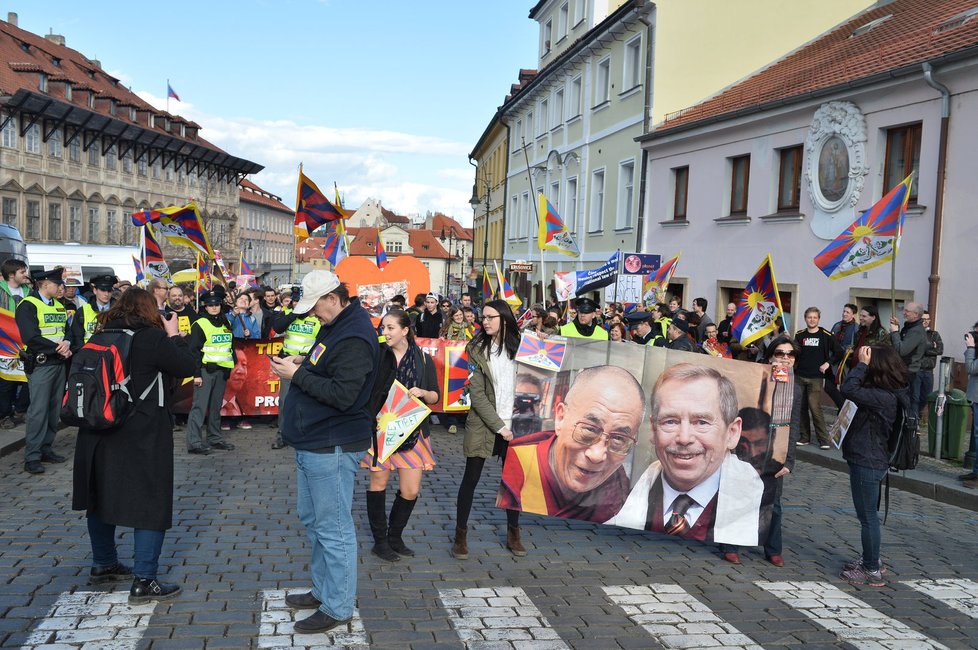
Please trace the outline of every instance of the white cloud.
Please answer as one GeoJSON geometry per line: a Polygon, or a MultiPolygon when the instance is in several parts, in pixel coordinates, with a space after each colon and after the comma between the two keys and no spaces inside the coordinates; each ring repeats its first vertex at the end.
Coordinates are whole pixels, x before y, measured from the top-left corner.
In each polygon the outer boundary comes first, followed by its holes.
{"type": "MultiPolygon", "coordinates": [[[[302,163],[306,174],[316,182],[324,193],[331,195],[331,185],[334,180],[339,184],[347,207],[358,205],[367,198],[377,198],[389,209],[401,214],[423,214],[429,211],[447,213],[465,224],[471,224],[471,208],[469,203],[473,170],[450,166],[459,160],[465,160],[469,145],[441,138],[394,131],[307,125],[288,120],[259,120],[254,118],[213,116],[197,110],[192,103],[170,101],[170,111],[200,124],[202,137],[234,155],[265,166],[265,170],[255,176],[254,181],[268,191],[283,197],[284,204],[293,206],[298,164],[302,163]]],[[[136,94],[152,105],[165,108],[166,99],[144,91],[136,94]]]]}

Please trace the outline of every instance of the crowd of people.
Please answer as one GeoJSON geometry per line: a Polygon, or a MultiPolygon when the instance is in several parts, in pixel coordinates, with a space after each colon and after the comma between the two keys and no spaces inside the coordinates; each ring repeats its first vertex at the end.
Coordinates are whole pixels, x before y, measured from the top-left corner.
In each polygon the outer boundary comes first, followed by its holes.
{"type": "MultiPolygon", "coordinates": [[[[795,376],[789,420],[777,422],[759,409],[739,409],[723,396],[732,390],[720,373],[683,363],[660,375],[649,399],[658,463],[640,477],[650,489],[632,490],[623,474],[615,504],[583,504],[571,497],[553,507],[584,519],[617,523],[686,536],[694,533],[696,503],[680,503],[703,477],[691,475],[738,463],[729,473],[743,477],[752,499],[772,502],[771,524],[764,539],[740,534],[728,538],[762,546],[769,563],[784,566],[781,529],[782,480],[793,471],[795,444],[829,445],[822,409],[823,391],[837,405],[851,399],[860,409],[842,446],[864,548],[860,558],[843,566],[841,577],[855,584],[883,585],[879,527],[874,501],[887,467],[885,439],[900,403],[916,414],[925,403],[944,344],[920,304],[910,303],[884,327],[874,306],[844,305],[841,319],[829,329],[822,328],[819,308],[805,310],[805,327],[790,336],[779,328],[754,344],[742,345],[731,335],[736,305],[728,305],[720,324],[709,319],[707,300],[698,297],[687,312],[679,298],[626,312],[618,302],[601,306],[588,296],[564,305],[535,305],[518,315],[505,300],[491,300],[478,308],[469,294],[454,303],[435,294],[419,294],[409,308],[403,295],[388,301],[378,327],[336,275],[322,270],[305,275],[300,296],[270,288],[213,289],[198,296],[154,278],[143,291],[108,275],[91,279],[89,292],[68,291],[60,269],[35,274],[33,291],[25,264],[11,259],[3,264],[1,288],[24,340],[28,400],[17,382],[3,382],[0,427],[26,417],[25,472],[44,473],[44,464],[67,461],[52,450],[70,356],[101,329],[135,329],[132,378],[137,394],[157,376],[168,386],[192,376],[195,395],[186,426],[187,451],[198,455],[235,448],[223,435],[230,424],[220,422],[224,386],[237,362],[233,340],[282,337],[282,352],[269,362],[281,382],[278,436],[272,447],[295,449],[299,516],[311,544],[311,591],[288,596],[289,605],[317,611],[294,625],[297,633],[324,632],[351,618],[356,590],[356,533],[351,511],[356,473],[362,467],[371,473],[366,498],[374,555],[390,563],[415,554],[402,539],[421,491],[423,473],[437,466],[428,420],[394,453],[381,461],[375,448],[374,379],[388,369],[417,399],[432,406],[442,399],[432,359],[418,346],[417,337],[467,341],[470,410],[464,424],[465,469],[458,489],[452,556],[468,558],[468,520],[486,459],[506,456],[510,444],[538,446],[554,457],[554,472],[579,483],[580,493],[616,477],[621,464],[609,463],[605,472],[574,473],[574,459],[601,445],[614,458],[627,454],[646,411],[646,393],[638,383],[632,392],[614,367],[589,368],[560,403],[554,424],[574,443],[565,449],[549,437],[514,439],[516,396],[528,394],[514,360],[522,332],[652,346],[769,364],[773,377],[795,376]],[[719,401],[718,429],[736,445],[736,454],[705,452],[705,466],[669,465],[683,417],[663,416],[664,404],[687,404],[701,382],[719,401]],[[573,412],[611,386],[621,408],[614,433],[580,427],[573,412]],[[775,425],[789,428],[789,454],[781,464],[756,451],[759,442],[775,425]],[[398,488],[388,510],[387,486],[395,472],[398,488]]],[[[157,580],[158,558],[172,515],[174,423],[168,397],[165,404],[141,403],[116,437],[80,429],[75,455],[73,506],[86,511],[93,558],[92,583],[132,578],[131,603],[173,598],[181,587],[157,580]],[[117,525],[134,528],[134,567],[120,563],[113,539],[117,525]],[[110,487],[120,481],[140,487],[123,492],[110,487]]],[[[527,555],[520,531],[519,485],[503,471],[514,500],[506,509],[506,548],[515,556],[527,555]]],[[[965,337],[970,400],[978,403],[978,369],[974,332],[965,337]]],[[[726,543],[719,549],[724,560],[740,563],[741,546],[726,543]]],[[[978,483],[978,464],[962,479],[966,485],[978,483]]],[[[453,434],[461,421],[445,417],[442,423],[453,434]]]]}

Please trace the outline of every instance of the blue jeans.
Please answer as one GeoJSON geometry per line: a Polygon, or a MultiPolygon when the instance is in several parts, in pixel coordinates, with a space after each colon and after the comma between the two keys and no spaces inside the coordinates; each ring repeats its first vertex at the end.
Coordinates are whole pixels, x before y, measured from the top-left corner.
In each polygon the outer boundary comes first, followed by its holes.
{"type": "Polygon", "coordinates": [[[854,507],[861,526],[862,556],[863,566],[868,570],[874,571],[879,569],[881,534],[878,510],[881,482],[887,473],[887,469],[875,469],[854,464],[849,462],[850,484],[854,507]]]}
{"type": "Polygon", "coordinates": [[[919,414],[921,407],[927,404],[926,399],[921,403],[920,398],[922,378],[919,370],[912,374],[910,378],[910,413],[916,416],[919,414]]]}
{"type": "MultiPolygon", "coordinates": [[[[138,528],[134,530],[134,561],[133,572],[136,577],[143,579],[156,579],[158,571],[158,561],[164,540],[165,532],[138,528]]],[[[93,554],[93,566],[98,568],[111,566],[118,561],[115,539],[116,526],[104,523],[95,516],[89,516],[87,520],[89,533],[93,554]]]]}
{"type": "Polygon", "coordinates": [[[920,370],[918,373],[919,386],[918,401],[918,412],[928,410],[928,396],[934,389],[934,374],[933,370],[920,370]]]}
{"type": "Polygon", "coordinates": [[[306,530],[312,549],[311,569],[313,586],[312,595],[322,602],[319,610],[337,620],[345,621],[352,618],[357,588],[357,538],[352,512],[352,503],[355,478],[363,452],[343,452],[341,447],[337,447],[335,453],[319,453],[296,449],[297,478],[297,513],[306,530]]]}

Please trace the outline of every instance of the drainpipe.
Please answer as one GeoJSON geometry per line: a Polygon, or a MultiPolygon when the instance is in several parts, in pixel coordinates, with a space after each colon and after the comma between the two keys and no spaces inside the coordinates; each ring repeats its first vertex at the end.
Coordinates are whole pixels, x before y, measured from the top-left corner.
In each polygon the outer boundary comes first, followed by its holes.
{"type": "MultiPolygon", "coordinates": [[[[651,127],[652,99],[654,72],[654,39],[655,35],[653,15],[655,11],[654,3],[640,2],[638,9],[638,20],[647,27],[646,33],[645,94],[643,106],[643,135],[649,132],[651,127]]],[[[646,193],[649,158],[647,149],[641,145],[642,153],[640,171],[639,201],[636,228],[636,236],[635,251],[643,253],[647,252],[643,246],[646,206],[646,193]]]]}
{"type": "Polygon", "coordinates": [[[931,316],[931,326],[936,330],[937,326],[938,296],[941,243],[943,227],[943,208],[945,189],[945,177],[950,110],[950,90],[934,78],[934,70],[930,62],[923,62],[922,67],[924,81],[941,94],[942,100],[936,191],[932,241],[931,264],[929,278],[928,304],[931,316]]]}

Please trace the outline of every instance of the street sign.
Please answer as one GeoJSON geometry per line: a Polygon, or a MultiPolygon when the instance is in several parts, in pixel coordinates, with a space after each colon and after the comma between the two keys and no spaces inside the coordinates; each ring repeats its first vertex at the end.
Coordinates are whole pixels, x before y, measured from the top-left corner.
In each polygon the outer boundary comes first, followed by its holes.
{"type": "Polygon", "coordinates": [[[532,273],[534,269],[534,263],[511,263],[508,269],[510,273],[515,273],[519,272],[526,273],[532,273]]]}

